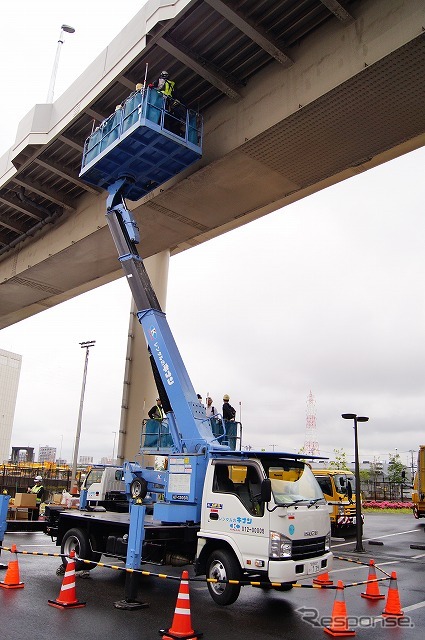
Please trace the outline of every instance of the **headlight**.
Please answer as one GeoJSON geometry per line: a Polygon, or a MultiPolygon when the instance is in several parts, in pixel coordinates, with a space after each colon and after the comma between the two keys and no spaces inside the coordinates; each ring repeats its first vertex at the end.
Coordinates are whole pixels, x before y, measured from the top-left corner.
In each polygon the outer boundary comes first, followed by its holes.
{"type": "Polygon", "coordinates": [[[292,541],[284,535],[274,531],[270,531],[269,540],[269,556],[271,559],[280,558],[290,558],[292,554],[292,541]]]}
{"type": "Polygon", "coordinates": [[[325,538],[325,551],[329,551],[331,547],[331,532],[328,532],[328,533],[325,538]]]}
{"type": "Polygon", "coordinates": [[[339,515],[343,515],[344,513],[344,506],[342,505],[338,505],[338,513],[339,515]]]}

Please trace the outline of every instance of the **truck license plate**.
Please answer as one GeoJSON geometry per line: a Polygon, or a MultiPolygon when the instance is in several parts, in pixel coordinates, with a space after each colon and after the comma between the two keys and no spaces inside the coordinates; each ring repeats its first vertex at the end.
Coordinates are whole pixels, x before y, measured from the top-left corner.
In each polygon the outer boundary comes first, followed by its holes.
{"type": "Polygon", "coordinates": [[[319,561],[311,561],[308,567],[308,575],[315,574],[319,572],[320,568],[319,561]]]}

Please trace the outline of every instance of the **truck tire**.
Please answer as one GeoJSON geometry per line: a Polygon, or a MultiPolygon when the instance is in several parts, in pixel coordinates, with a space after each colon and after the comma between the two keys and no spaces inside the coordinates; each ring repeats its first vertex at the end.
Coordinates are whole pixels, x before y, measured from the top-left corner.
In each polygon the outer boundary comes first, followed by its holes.
{"type": "MultiPolygon", "coordinates": [[[[241,576],[240,566],[233,553],[227,550],[220,549],[213,552],[208,558],[206,570],[207,578],[214,578],[218,580],[240,580],[241,576]]],[[[241,585],[216,582],[218,583],[208,582],[208,589],[213,600],[218,604],[224,606],[229,605],[235,602],[239,596],[241,585]]]]}
{"type": "MultiPolygon", "coordinates": [[[[65,568],[67,563],[67,558],[72,550],[74,550],[77,558],[78,557],[95,562],[99,562],[101,558],[102,554],[99,552],[92,551],[92,546],[87,532],[83,529],[74,528],[67,531],[63,537],[61,547],[62,562],[65,568]]],[[[87,563],[76,560],[75,565],[76,571],[86,570],[91,570],[96,567],[96,564],[87,563]]]]}
{"type": "Polygon", "coordinates": [[[133,499],[142,499],[142,500],[146,497],[147,493],[147,483],[145,479],[141,477],[136,477],[132,482],[130,486],[130,494],[133,499]]]}

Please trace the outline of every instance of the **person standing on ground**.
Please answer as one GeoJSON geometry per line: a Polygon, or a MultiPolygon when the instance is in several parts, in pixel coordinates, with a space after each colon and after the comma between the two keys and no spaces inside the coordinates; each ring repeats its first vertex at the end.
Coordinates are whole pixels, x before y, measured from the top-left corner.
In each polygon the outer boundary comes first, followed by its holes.
{"type": "Polygon", "coordinates": [[[44,489],[42,476],[38,475],[34,479],[35,484],[32,488],[28,486],[27,492],[31,493],[36,495],[36,508],[32,512],[32,520],[38,520],[40,511],[40,505],[44,499],[45,490],[44,489]]]}

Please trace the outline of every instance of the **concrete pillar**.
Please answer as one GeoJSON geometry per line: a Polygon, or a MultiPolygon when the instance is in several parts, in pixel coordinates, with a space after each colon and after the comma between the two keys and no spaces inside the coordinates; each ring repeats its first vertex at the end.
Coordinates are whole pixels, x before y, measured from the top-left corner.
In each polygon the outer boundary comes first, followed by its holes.
{"type": "MultiPolygon", "coordinates": [[[[137,310],[133,301],[131,305],[123,389],[121,415],[117,454],[119,464],[126,460],[134,461],[139,450],[141,426],[142,420],[147,417],[147,412],[155,402],[158,395],[149,360],[144,332],[136,316],[137,310]]],[[[166,250],[143,261],[162,309],[165,311],[170,251],[166,250]]]]}

